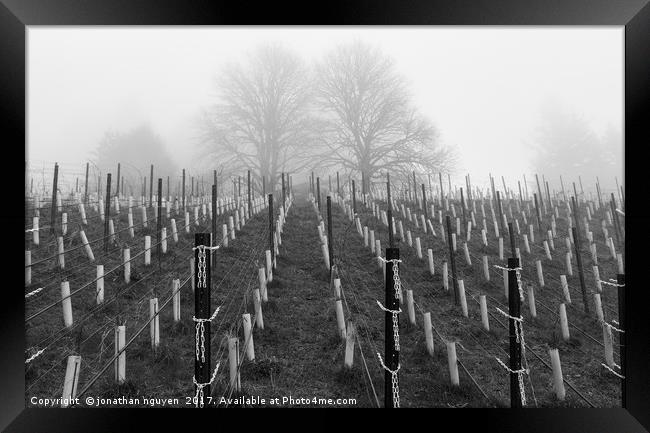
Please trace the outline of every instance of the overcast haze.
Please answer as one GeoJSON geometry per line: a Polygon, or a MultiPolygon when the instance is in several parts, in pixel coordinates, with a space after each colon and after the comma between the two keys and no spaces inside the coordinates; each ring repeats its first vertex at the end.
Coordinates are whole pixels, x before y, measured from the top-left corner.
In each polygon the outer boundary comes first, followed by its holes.
{"type": "Polygon", "coordinates": [[[195,120],[201,108],[214,102],[214,78],[222,63],[243,59],[246,53],[260,44],[275,42],[295,51],[311,63],[339,44],[357,39],[378,46],[394,60],[399,71],[407,78],[415,105],[434,123],[444,144],[457,146],[460,165],[455,178],[462,180],[464,173],[471,173],[476,184],[486,181],[488,173],[513,179],[530,172],[531,148],[540,119],[540,106],[549,101],[582,117],[598,136],[612,128],[620,134],[623,128],[623,27],[521,27],[517,28],[487,27],[311,27],[289,28],[274,27],[176,28],[89,27],[59,28],[30,26],[28,31],[28,159],[32,167],[58,162],[83,165],[92,154],[107,129],[126,131],[146,121],[159,134],[176,162],[181,166],[191,165],[196,134],[195,120]]]}

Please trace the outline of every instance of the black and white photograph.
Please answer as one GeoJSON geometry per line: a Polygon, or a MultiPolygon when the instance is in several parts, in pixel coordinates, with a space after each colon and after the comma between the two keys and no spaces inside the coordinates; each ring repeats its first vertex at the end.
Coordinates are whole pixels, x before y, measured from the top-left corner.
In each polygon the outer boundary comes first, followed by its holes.
{"type": "Polygon", "coordinates": [[[623,37],[622,28],[319,28],[307,29],[277,28],[36,28],[28,32],[28,107],[25,324],[27,336],[26,403],[30,405],[142,406],[217,406],[508,407],[615,407],[621,405],[621,327],[619,297],[624,288],[623,37]]]}
{"type": "MultiPolygon", "coordinates": [[[[24,30],[24,299],[12,322],[23,328],[24,392],[14,403],[28,410],[53,409],[92,416],[94,409],[142,409],[176,409],[331,408],[532,409],[625,411],[639,406],[627,387],[639,388],[630,354],[646,351],[630,333],[643,318],[630,312],[630,291],[646,290],[638,280],[626,288],[627,201],[643,201],[643,174],[630,175],[628,43],[627,25],[71,25],[25,25],[24,30]]],[[[631,239],[640,245],[645,223],[637,218],[631,239]]],[[[644,256],[637,255],[630,272],[643,275],[644,256]]],[[[10,242],[9,255],[20,254],[10,242]]]]}

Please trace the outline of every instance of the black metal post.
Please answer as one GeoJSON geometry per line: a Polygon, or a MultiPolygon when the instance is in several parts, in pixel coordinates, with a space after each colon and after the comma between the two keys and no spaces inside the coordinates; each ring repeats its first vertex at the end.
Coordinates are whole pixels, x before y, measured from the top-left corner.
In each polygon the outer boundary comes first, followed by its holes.
{"type": "Polygon", "coordinates": [[[54,170],[54,174],[52,192],[51,215],[50,232],[55,238],[56,234],[56,229],[55,225],[56,223],[57,203],[58,177],[58,163],[55,163],[54,170]]]}
{"type": "MultiPolygon", "coordinates": [[[[508,299],[509,307],[509,315],[512,316],[508,319],[509,325],[509,342],[510,368],[513,372],[521,369],[521,343],[517,337],[516,322],[513,318],[517,318],[521,317],[520,306],[521,301],[518,287],[517,272],[515,269],[519,267],[519,262],[518,258],[514,257],[508,259],[508,283],[509,295],[508,299]]],[[[510,395],[511,407],[516,408],[522,407],[521,392],[518,377],[518,373],[510,373],[510,395]]]]}
{"type": "Polygon", "coordinates": [[[464,230],[466,237],[467,235],[467,226],[466,209],[464,197],[463,189],[461,186],[460,190],[461,202],[462,213],[463,225],[463,232],[464,230]]]}
{"type": "Polygon", "coordinates": [[[249,169],[247,172],[247,185],[248,205],[248,211],[249,219],[252,214],[252,206],[251,185],[251,173],[249,169]]]}
{"type": "Polygon", "coordinates": [[[341,196],[340,195],[340,184],[339,173],[337,170],[337,195],[341,196]]]}
{"type": "MultiPolygon", "coordinates": [[[[625,274],[617,274],[618,313],[619,328],[626,332],[629,328],[627,324],[625,310],[625,274]]],[[[623,332],[619,334],[620,370],[623,377],[621,380],[621,390],[622,408],[627,409],[626,400],[627,402],[626,393],[626,366],[627,368],[626,359],[626,333],[623,332]]]]}
{"type": "Polygon", "coordinates": [[[599,205],[599,209],[603,207],[603,206],[602,200],[600,187],[599,183],[598,178],[597,176],[596,188],[598,197],[599,205]]]}
{"type": "Polygon", "coordinates": [[[84,203],[87,204],[88,202],[88,182],[89,168],[89,164],[87,161],[86,167],[85,178],[84,197],[84,203]]]}
{"type": "Polygon", "coordinates": [[[457,281],[456,274],[455,253],[453,247],[452,235],[451,226],[450,216],[446,214],[446,223],[447,229],[448,243],[450,255],[450,259],[452,274],[453,291],[454,301],[455,305],[459,305],[458,286],[457,281]]]}
{"type": "Polygon", "coordinates": [[[536,212],[538,224],[538,228],[540,233],[540,237],[543,238],[543,231],[542,226],[541,215],[536,192],[532,195],[534,196],[534,201],[536,212]]]}
{"type": "Polygon", "coordinates": [[[318,177],[316,178],[317,184],[316,182],[317,188],[317,205],[319,213],[320,215],[321,209],[321,202],[320,183],[320,178],[318,177]]]}
{"type": "MultiPolygon", "coordinates": [[[[217,241],[217,187],[216,182],[212,186],[212,201],[211,199],[212,213],[211,225],[212,231],[212,238],[213,242],[212,246],[216,246],[218,242],[217,241]]],[[[216,269],[216,253],[212,256],[213,258],[213,269],[216,269]]],[[[216,170],[215,172],[215,182],[216,180],[216,170]]]]}
{"type": "Polygon", "coordinates": [[[111,173],[107,173],[106,197],[105,203],[104,234],[104,251],[107,255],[108,252],[109,238],[109,230],[110,208],[111,181],[111,173]]]}
{"type": "Polygon", "coordinates": [[[535,174],[537,186],[538,187],[539,199],[541,202],[541,206],[544,211],[544,213],[546,213],[546,209],[543,197],[542,191],[540,186],[539,179],[537,174],[535,174]]]}
{"type": "Polygon", "coordinates": [[[415,171],[413,171],[413,199],[417,204],[417,189],[416,176],[415,171]]]}
{"type": "Polygon", "coordinates": [[[387,171],[387,204],[388,202],[387,211],[388,228],[389,242],[389,248],[394,248],[393,224],[392,219],[392,201],[391,194],[390,179],[390,175],[387,171]]]}
{"type": "Polygon", "coordinates": [[[182,208],[184,214],[186,208],[185,205],[185,184],[186,176],[185,169],[183,169],[182,172],[182,193],[181,191],[182,197],[182,208]]]}
{"type": "Polygon", "coordinates": [[[428,215],[426,198],[425,183],[421,184],[422,192],[422,205],[425,217],[425,220],[428,219],[428,215]]]}
{"type": "MultiPolygon", "coordinates": [[[[504,231],[503,218],[503,214],[501,202],[500,193],[499,191],[496,191],[497,208],[498,212],[498,217],[500,229],[501,230],[500,232],[503,237],[504,231]]],[[[541,231],[541,226],[540,229],[541,231]]]]}
{"type": "Polygon", "coordinates": [[[118,196],[119,198],[120,188],[120,168],[120,163],[118,163],[117,170],[116,190],[116,196],[118,196]]]}
{"type": "Polygon", "coordinates": [[[356,215],[357,211],[356,200],[356,191],[355,180],[352,180],[352,192],[353,210],[353,215],[356,215]]]}
{"type": "MultiPolygon", "coordinates": [[[[397,330],[394,329],[393,313],[387,311],[385,314],[385,350],[384,361],[387,368],[394,371],[396,370],[399,364],[399,352],[395,346],[395,334],[399,335],[399,314],[397,317],[397,330]]],[[[386,263],[385,294],[385,308],[394,312],[399,309],[399,302],[397,295],[393,277],[393,268],[392,263],[386,263]]],[[[389,371],[385,371],[384,380],[385,388],[384,400],[385,408],[395,408],[395,403],[393,396],[393,375],[389,371]]],[[[386,260],[399,260],[399,248],[386,248],[386,260]]],[[[397,379],[395,385],[398,386],[397,379]]],[[[397,266],[399,270],[399,264],[397,266]]]]}
{"type": "Polygon", "coordinates": [[[153,171],[154,167],[152,163],[151,165],[150,176],[150,182],[149,201],[149,207],[152,207],[153,189],[153,171]]]}
{"type": "Polygon", "coordinates": [[[576,257],[576,261],[578,266],[580,283],[585,313],[589,314],[589,308],[586,289],[582,260],[580,250],[580,244],[578,231],[576,227],[572,227],[572,232],[574,240],[574,244],[576,257]]]}
{"type": "Polygon", "coordinates": [[[158,178],[158,186],[157,209],[157,256],[160,272],[162,269],[162,247],[161,243],[162,239],[163,215],[162,206],[162,178],[158,178]]]}
{"type": "Polygon", "coordinates": [[[326,201],[327,199],[327,216],[328,222],[327,226],[328,234],[327,232],[328,238],[328,248],[330,267],[330,275],[331,277],[331,272],[334,265],[333,244],[333,234],[331,206],[331,197],[332,196],[328,195],[326,201]]]}
{"type": "Polygon", "coordinates": [[[618,217],[618,213],[616,211],[616,203],[615,198],[613,193],[611,193],[611,203],[610,201],[613,222],[615,227],[615,231],[617,244],[619,246],[621,245],[622,235],[620,221],[618,217]]]}
{"type": "Polygon", "coordinates": [[[271,258],[273,262],[275,252],[274,243],[274,223],[273,218],[274,220],[273,199],[273,194],[268,194],[269,214],[269,244],[271,252],[271,258]]]}
{"type": "Polygon", "coordinates": [[[285,208],[286,203],[286,199],[285,180],[285,174],[283,171],[281,176],[282,186],[282,194],[283,200],[282,204],[283,212],[286,218],[286,206],[285,208]]]}
{"type": "MultiPolygon", "coordinates": [[[[195,317],[198,319],[208,319],[211,315],[211,298],[210,294],[211,280],[211,263],[212,251],[209,249],[200,249],[198,248],[194,250],[195,268],[193,277],[195,285],[195,317]],[[201,264],[205,265],[205,272],[200,274],[201,264]]],[[[209,408],[210,385],[209,385],[211,373],[211,322],[206,320],[201,323],[202,326],[198,327],[197,334],[195,341],[195,353],[199,355],[194,356],[194,376],[197,383],[206,384],[203,388],[203,400],[197,403],[205,408],[209,408]]],[[[195,247],[203,246],[208,247],[212,244],[210,233],[195,233],[195,247]]]]}

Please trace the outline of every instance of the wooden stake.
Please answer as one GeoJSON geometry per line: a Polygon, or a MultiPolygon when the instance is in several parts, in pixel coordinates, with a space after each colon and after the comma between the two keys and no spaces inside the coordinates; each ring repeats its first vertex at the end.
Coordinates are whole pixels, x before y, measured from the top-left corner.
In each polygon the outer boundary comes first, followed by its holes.
{"type": "Polygon", "coordinates": [[[435,274],[434,263],[433,257],[433,253],[432,249],[427,249],[428,259],[429,271],[432,276],[435,274]]]}
{"type": "Polygon", "coordinates": [[[463,246],[466,263],[469,267],[472,264],[468,248],[467,242],[463,242],[463,246]]]}
{"type": "Polygon", "coordinates": [[[85,248],[86,254],[90,261],[94,262],[95,259],[91,248],[87,238],[84,231],[80,229],[80,236],[83,244],[85,248]]]}
{"type": "Polygon", "coordinates": [[[335,301],[335,306],[338,330],[341,339],[345,340],[346,335],[345,320],[342,303],[341,299],[335,301]]]}
{"type": "Polygon", "coordinates": [[[158,298],[151,298],[150,301],[150,331],[151,345],[154,351],[158,348],[160,339],[159,338],[159,327],[158,302],[158,298]]]}
{"type": "Polygon", "coordinates": [[[423,324],[427,351],[430,356],[434,356],[434,347],[432,327],[431,314],[432,313],[428,312],[423,314],[423,324]]]}
{"type": "Polygon", "coordinates": [[[31,285],[32,274],[31,265],[32,261],[31,260],[31,251],[26,249],[25,254],[25,285],[27,286],[31,285]]]}
{"type": "Polygon", "coordinates": [[[556,394],[558,400],[563,401],[566,395],[564,385],[561,366],[558,348],[553,349],[549,349],[549,355],[551,359],[552,370],[553,374],[553,387],[556,394]]]}
{"type": "Polygon", "coordinates": [[[181,308],[180,285],[180,279],[173,279],[172,282],[173,304],[173,319],[175,323],[180,322],[181,318],[181,308]]]}
{"type": "MultiPolygon", "coordinates": [[[[254,307],[255,317],[255,321],[258,329],[264,329],[264,325],[262,309],[260,291],[259,289],[254,289],[253,292],[254,307]]],[[[266,288],[264,292],[266,294],[266,288]]]]}
{"type": "Polygon", "coordinates": [[[560,275],[560,280],[563,292],[564,298],[566,303],[571,304],[571,301],[569,289],[566,277],[565,275],[560,275]]]}
{"type": "Polygon", "coordinates": [[[571,252],[567,252],[565,256],[565,260],[567,275],[572,276],[573,274],[572,270],[571,257],[571,252]]]}
{"type": "Polygon", "coordinates": [[[536,318],[537,317],[535,300],[534,287],[529,285],[528,290],[529,309],[532,318],[536,318]]]}
{"type": "Polygon", "coordinates": [[[115,370],[115,379],[118,384],[124,383],[126,379],[125,369],[126,365],[126,354],[124,350],[126,340],[125,325],[121,325],[116,327],[115,332],[115,354],[117,357],[114,362],[115,370]]]}
{"type": "Polygon", "coordinates": [[[423,259],[421,247],[420,237],[416,237],[415,241],[415,245],[417,256],[419,259],[423,259]]]}
{"type": "Polygon", "coordinates": [[[346,368],[351,369],[353,365],[354,349],[356,332],[354,324],[350,320],[347,325],[346,340],[346,344],[344,364],[346,368]]]}
{"type": "Polygon", "coordinates": [[[151,236],[146,235],[144,239],[144,262],[145,266],[150,265],[151,261],[151,236]]]}
{"type": "Polygon", "coordinates": [[[414,306],[413,291],[408,289],[406,290],[407,310],[408,314],[409,322],[412,325],[416,325],[415,313],[414,306]]]}
{"type": "Polygon", "coordinates": [[[503,238],[499,236],[498,240],[499,254],[499,258],[500,260],[504,260],[504,249],[503,238]]]}
{"type": "Polygon", "coordinates": [[[488,263],[488,258],[487,254],[482,256],[483,270],[485,280],[489,282],[490,281],[490,277],[488,263]]]}
{"type": "Polygon", "coordinates": [[[466,298],[464,285],[464,281],[460,278],[458,281],[458,289],[461,307],[461,310],[464,317],[468,317],[468,310],[466,298]]]}
{"type": "Polygon", "coordinates": [[[599,323],[604,321],[604,313],[603,311],[601,297],[599,293],[594,293],[594,301],[596,313],[599,323]]]}
{"type": "Polygon", "coordinates": [[[61,407],[64,408],[68,407],[75,400],[76,396],[81,363],[81,356],[71,355],[73,356],[68,356],[61,403],[61,407]]]}
{"type": "Polygon", "coordinates": [[[97,279],[96,284],[96,302],[98,305],[104,302],[104,265],[97,265],[96,272],[97,279]]]}
{"type": "Polygon", "coordinates": [[[541,260],[536,260],[536,265],[538,280],[540,287],[544,287],[545,286],[544,282],[544,278],[542,269],[542,265],[541,260]]]}
{"type": "Polygon", "coordinates": [[[480,311],[481,317],[482,325],[485,330],[489,332],[490,329],[489,324],[489,318],[488,314],[487,305],[486,295],[480,295],[479,298],[480,311]]]}
{"type": "Polygon", "coordinates": [[[241,392],[241,379],[239,367],[239,339],[236,337],[232,337],[228,339],[228,354],[229,358],[230,380],[230,387],[236,392],[241,392]]]}
{"type": "Polygon", "coordinates": [[[251,322],[251,315],[248,313],[244,313],[242,316],[242,320],[244,332],[245,349],[248,361],[254,361],[255,357],[254,349],[254,345],[251,322]]]}
{"type": "Polygon", "coordinates": [[[124,248],[123,251],[123,260],[124,276],[124,280],[126,284],[130,283],[131,267],[130,259],[131,261],[130,253],[130,249],[128,248],[124,248]]]}
{"type": "Polygon", "coordinates": [[[566,307],[564,303],[561,303],[559,307],[559,311],[560,323],[562,335],[563,340],[568,341],[570,337],[566,307]]]}
{"type": "Polygon", "coordinates": [[[60,269],[65,269],[65,265],[64,246],[64,241],[62,236],[57,237],[58,251],[58,261],[60,269]]]}
{"type": "Polygon", "coordinates": [[[448,364],[451,382],[455,386],[459,386],[459,377],[457,361],[456,350],[456,342],[446,342],[447,353],[448,357],[448,364]]]}
{"type": "Polygon", "coordinates": [[[65,326],[68,328],[72,327],[73,323],[72,307],[71,303],[70,288],[68,280],[61,283],[61,290],[62,302],[64,321],[65,326]]]}

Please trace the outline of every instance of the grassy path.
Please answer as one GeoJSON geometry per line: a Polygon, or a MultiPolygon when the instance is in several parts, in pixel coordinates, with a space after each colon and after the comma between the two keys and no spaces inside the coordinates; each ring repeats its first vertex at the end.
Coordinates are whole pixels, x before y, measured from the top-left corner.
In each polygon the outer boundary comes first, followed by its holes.
{"type": "MultiPolygon", "coordinates": [[[[256,362],[242,364],[242,388],[244,395],[261,397],[266,399],[287,397],[313,399],[359,398],[363,392],[357,385],[362,378],[342,371],[344,344],[337,335],[332,296],[329,290],[329,275],[322,258],[317,228],[318,220],[311,203],[304,199],[295,201],[287,217],[273,282],[268,285],[268,302],[263,304],[264,330],[256,330],[254,337],[256,353],[256,362]]],[[[315,406],[312,401],[304,406],[315,406]]]]}
{"type": "MultiPolygon", "coordinates": [[[[256,362],[242,364],[242,395],[266,398],[282,397],[305,398],[355,398],[355,406],[370,407],[383,406],[384,373],[376,357],[376,351],[383,352],[384,316],[375,303],[376,299],[383,300],[384,286],[382,275],[371,252],[364,247],[354,228],[338,206],[333,206],[334,251],[345,298],[344,307],[346,320],[354,322],[357,334],[353,369],[343,369],[344,343],[337,334],[334,297],[329,288],[329,276],[323,262],[317,228],[318,219],[311,203],[304,198],[298,198],[294,203],[286,222],[273,282],[268,286],[269,302],[263,305],[265,330],[255,332],[256,362]]],[[[486,404],[467,381],[459,388],[449,386],[445,352],[438,347],[434,358],[429,357],[424,347],[423,337],[417,328],[408,325],[403,314],[400,389],[402,407],[417,407],[480,406],[486,404]]],[[[324,405],[313,401],[304,406],[324,405]]]]}

